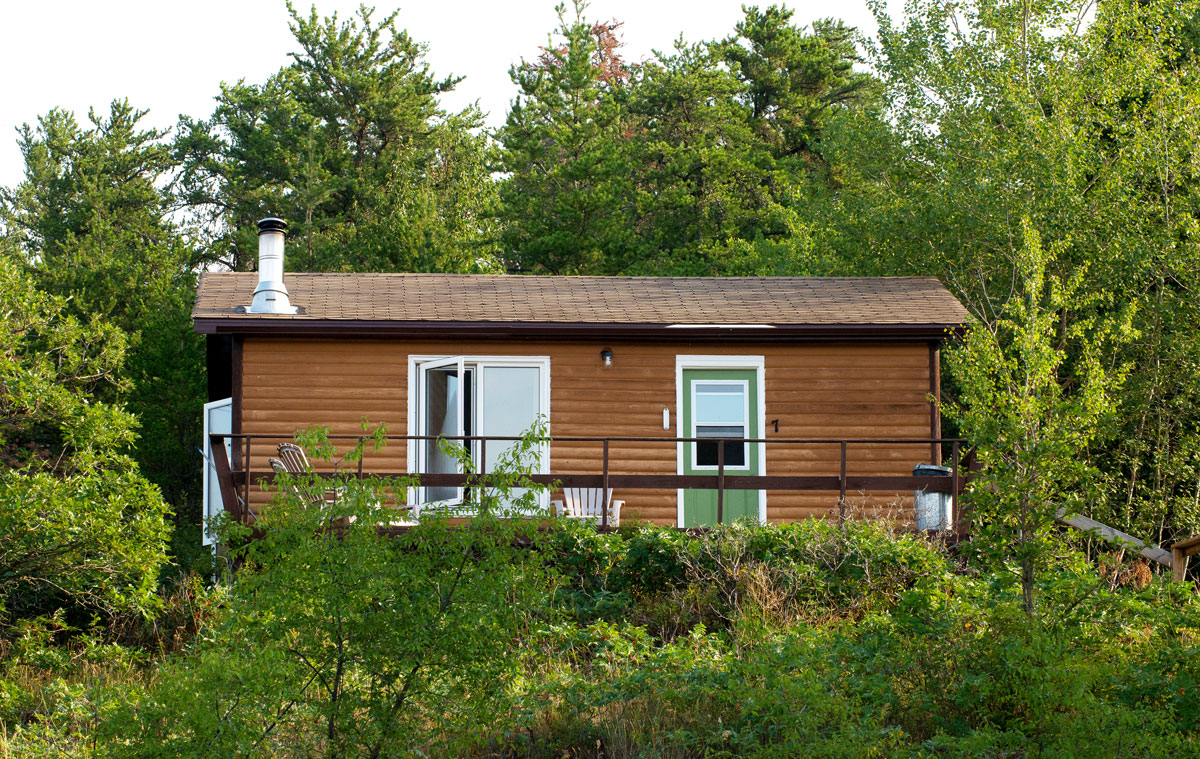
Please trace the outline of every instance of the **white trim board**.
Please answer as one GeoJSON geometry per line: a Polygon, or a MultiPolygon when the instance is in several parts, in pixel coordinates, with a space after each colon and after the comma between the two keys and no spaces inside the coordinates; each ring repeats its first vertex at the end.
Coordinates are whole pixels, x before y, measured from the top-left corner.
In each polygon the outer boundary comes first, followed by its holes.
{"type": "MultiPolygon", "coordinates": [[[[686,437],[686,431],[682,430],[683,388],[683,370],[688,369],[719,369],[752,370],[756,371],[757,413],[759,421],[759,437],[766,438],[765,385],[765,357],[761,355],[709,355],[677,354],[675,375],[676,403],[676,437],[686,437]]],[[[684,490],[680,487],[677,491],[677,526],[682,528],[684,524],[684,490]]],[[[766,523],[766,490],[759,490],[759,522],[766,523]]],[[[758,476],[765,475],[765,445],[759,443],[758,476]]],[[[683,444],[677,444],[677,475],[683,475],[683,444]]]]}

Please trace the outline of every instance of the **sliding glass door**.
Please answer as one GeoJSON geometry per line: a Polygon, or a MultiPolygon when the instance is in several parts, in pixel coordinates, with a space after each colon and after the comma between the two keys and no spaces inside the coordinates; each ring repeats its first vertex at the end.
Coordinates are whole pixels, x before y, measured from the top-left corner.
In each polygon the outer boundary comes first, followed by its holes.
{"type": "MultiPolygon", "coordinates": [[[[410,420],[410,434],[432,437],[413,446],[417,453],[410,470],[428,474],[463,474],[462,462],[445,450],[446,438],[478,435],[484,437],[516,437],[528,432],[542,416],[548,421],[549,409],[548,387],[549,377],[549,359],[537,357],[489,357],[456,356],[414,359],[415,402],[410,408],[416,418],[410,420]]],[[[510,441],[491,441],[485,447],[476,443],[466,446],[473,471],[493,471],[512,450],[514,443],[510,441]],[[486,461],[480,461],[481,448],[485,449],[486,461]]],[[[471,498],[462,487],[434,485],[420,488],[415,493],[421,507],[458,505],[471,498]]],[[[543,446],[535,470],[548,473],[548,446],[543,446]]],[[[523,491],[510,494],[510,502],[523,496],[523,491]]]]}

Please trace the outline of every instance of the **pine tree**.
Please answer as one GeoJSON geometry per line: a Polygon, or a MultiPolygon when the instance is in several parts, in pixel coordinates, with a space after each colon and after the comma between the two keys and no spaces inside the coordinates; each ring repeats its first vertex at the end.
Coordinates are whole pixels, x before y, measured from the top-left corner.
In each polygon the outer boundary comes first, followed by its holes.
{"type": "Polygon", "coordinates": [[[487,140],[478,134],[483,118],[474,107],[451,115],[440,109],[437,97],[453,89],[461,77],[435,78],[424,60],[425,48],[396,26],[397,12],[375,22],[373,10],[365,7],[349,21],[300,14],[289,4],[292,31],[300,48],[291,63],[260,85],[243,82],[222,86],[215,111],[208,120],[181,119],[174,151],[180,166],[179,197],[207,238],[211,260],[236,270],[252,269],[256,255],[255,222],[268,214],[285,218],[303,253],[290,259],[290,268],[313,271],[461,271],[494,267],[494,234],[490,227],[494,193],[488,170],[487,140]]]}
{"type": "Polygon", "coordinates": [[[499,168],[508,175],[500,186],[502,238],[509,270],[554,274],[615,273],[630,241],[632,200],[624,107],[625,91],[633,70],[619,57],[618,23],[589,23],[584,20],[585,2],[575,2],[573,19],[568,19],[565,5],[557,6],[560,23],[557,32],[535,61],[524,61],[510,69],[510,76],[521,90],[499,132],[499,168]]]}
{"type": "Polygon", "coordinates": [[[1,194],[0,212],[10,259],[23,268],[41,292],[65,299],[65,312],[86,323],[101,319],[119,329],[129,346],[118,383],[97,390],[99,400],[124,404],[140,421],[142,439],[135,452],[142,472],[166,494],[186,537],[199,522],[199,457],[195,449],[199,434],[199,408],[204,390],[203,344],[192,329],[189,317],[200,258],[171,219],[171,198],[166,189],[172,169],[164,132],[139,126],[146,113],[116,100],[107,115],[89,114],[90,125],[82,128],[67,111],[54,110],[40,118],[36,127],[25,125],[19,144],[27,165],[23,182],[1,194]]]}

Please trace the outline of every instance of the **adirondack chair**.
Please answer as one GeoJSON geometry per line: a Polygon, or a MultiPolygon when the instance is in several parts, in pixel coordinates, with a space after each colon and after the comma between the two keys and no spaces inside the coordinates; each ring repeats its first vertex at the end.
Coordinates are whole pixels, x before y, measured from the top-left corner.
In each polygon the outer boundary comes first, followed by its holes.
{"type": "Polygon", "coordinates": [[[607,499],[603,498],[603,488],[563,488],[563,500],[551,500],[556,514],[576,519],[594,520],[596,524],[602,524],[603,501],[608,501],[608,526],[613,527],[619,526],[620,511],[624,504],[624,500],[613,500],[611,488],[607,493],[607,499]]]}
{"type": "MultiPolygon", "coordinates": [[[[296,444],[284,442],[276,446],[281,459],[270,458],[269,462],[274,470],[278,472],[287,472],[293,475],[303,474],[311,472],[311,467],[302,448],[296,444]]],[[[410,504],[397,507],[393,505],[392,510],[402,515],[400,520],[379,524],[384,527],[410,526],[416,523],[410,518],[414,510],[410,504]]],[[[315,498],[310,501],[310,505],[321,507],[328,505],[332,501],[336,501],[341,495],[341,489],[327,489],[321,498],[315,498]]],[[[296,487],[295,491],[301,498],[305,497],[296,487]]]]}
{"type": "MultiPolygon", "coordinates": [[[[321,495],[316,495],[311,491],[306,492],[300,486],[293,483],[290,490],[310,507],[321,509],[327,508],[339,495],[338,491],[334,489],[325,490],[321,495]]],[[[284,473],[294,475],[299,473],[292,470],[285,461],[270,457],[267,462],[276,473],[284,473]]],[[[334,526],[344,526],[356,521],[354,516],[349,517],[328,517],[327,521],[334,526]]],[[[302,450],[299,455],[303,456],[302,450]]]]}
{"type": "MultiPolygon", "coordinates": [[[[293,476],[304,476],[312,473],[312,469],[302,448],[294,443],[284,443],[277,445],[279,459],[271,458],[267,461],[276,473],[287,473],[293,476]]],[[[339,493],[336,489],[328,489],[318,498],[311,493],[303,494],[298,486],[293,486],[294,492],[303,499],[308,498],[313,506],[324,506],[327,502],[337,500],[339,493]]]]}
{"type": "MultiPolygon", "coordinates": [[[[295,471],[282,460],[275,458],[269,458],[268,463],[274,472],[278,474],[285,474],[296,476],[304,473],[295,471]]],[[[324,505],[325,498],[312,498],[311,494],[307,494],[297,485],[293,483],[290,487],[293,493],[302,499],[310,502],[310,505],[324,505]]]]}
{"type": "Polygon", "coordinates": [[[278,444],[277,449],[280,459],[287,471],[295,475],[308,474],[312,469],[302,448],[294,443],[286,442],[278,444]]]}

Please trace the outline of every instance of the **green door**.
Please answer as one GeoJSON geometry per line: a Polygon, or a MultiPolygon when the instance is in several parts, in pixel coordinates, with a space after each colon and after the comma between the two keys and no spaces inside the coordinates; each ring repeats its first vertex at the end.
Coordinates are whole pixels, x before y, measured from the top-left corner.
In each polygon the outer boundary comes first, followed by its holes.
{"type": "MultiPolygon", "coordinates": [[[[759,474],[759,445],[734,442],[728,439],[759,438],[761,433],[758,423],[758,386],[756,370],[712,369],[684,369],[681,416],[683,437],[726,439],[724,457],[725,474],[759,474]]],[[[684,497],[684,527],[717,525],[717,490],[685,490],[684,497]]],[[[682,443],[683,473],[687,475],[714,474],[718,471],[718,442],[682,443]]],[[[721,521],[727,524],[739,519],[759,520],[759,490],[724,490],[721,521]]]]}

